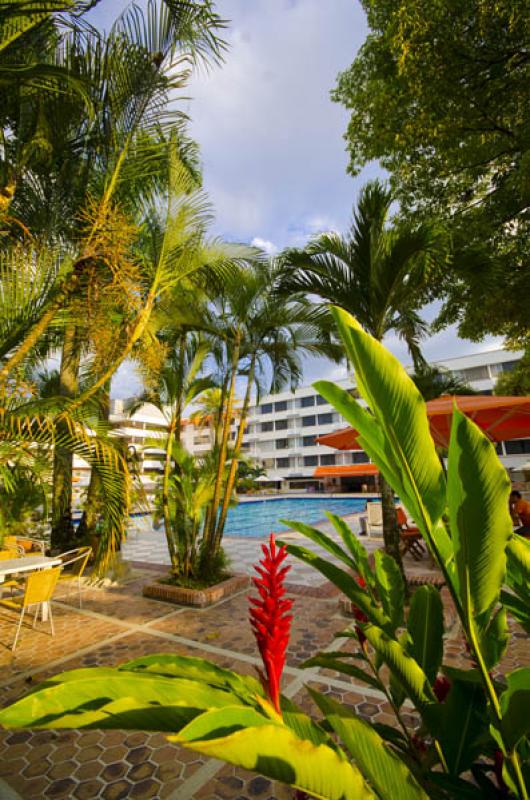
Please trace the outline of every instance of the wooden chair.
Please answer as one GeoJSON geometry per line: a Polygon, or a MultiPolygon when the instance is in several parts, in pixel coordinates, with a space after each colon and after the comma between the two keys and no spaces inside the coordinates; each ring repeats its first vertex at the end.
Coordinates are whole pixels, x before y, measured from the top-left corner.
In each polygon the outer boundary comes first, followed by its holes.
{"type": "Polygon", "coordinates": [[[421,543],[422,537],[421,533],[418,528],[409,524],[405,511],[399,505],[396,510],[398,525],[400,529],[401,549],[401,554],[403,558],[408,552],[417,561],[422,560],[425,553],[425,549],[421,543]]]}
{"type": "Polygon", "coordinates": [[[55,635],[51,605],[51,599],[61,572],[61,567],[40,570],[29,573],[26,577],[24,595],[7,599],[1,599],[0,603],[6,607],[21,611],[14,641],[12,647],[13,652],[16,647],[26,609],[32,605],[36,606],[33,624],[35,628],[39,611],[43,603],[47,603],[52,637],[55,635]]]}
{"type": "Polygon", "coordinates": [[[79,601],[79,607],[82,608],[81,585],[81,579],[92,552],[92,548],[88,546],[83,546],[58,555],[62,562],[63,571],[59,579],[59,583],[68,583],[71,587],[75,581],[77,581],[79,601]]]}

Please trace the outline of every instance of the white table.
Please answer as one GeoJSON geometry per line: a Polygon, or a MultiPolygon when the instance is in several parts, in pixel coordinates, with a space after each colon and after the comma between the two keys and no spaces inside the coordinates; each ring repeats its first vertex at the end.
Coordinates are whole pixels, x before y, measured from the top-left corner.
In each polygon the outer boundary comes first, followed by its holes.
{"type": "MultiPolygon", "coordinates": [[[[2,584],[7,576],[16,575],[38,570],[47,569],[56,566],[62,565],[61,559],[57,557],[48,557],[41,555],[34,555],[4,560],[0,560],[0,589],[2,584]]],[[[42,603],[42,619],[46,622],[48,615],[48,603],[42,603]]]]}

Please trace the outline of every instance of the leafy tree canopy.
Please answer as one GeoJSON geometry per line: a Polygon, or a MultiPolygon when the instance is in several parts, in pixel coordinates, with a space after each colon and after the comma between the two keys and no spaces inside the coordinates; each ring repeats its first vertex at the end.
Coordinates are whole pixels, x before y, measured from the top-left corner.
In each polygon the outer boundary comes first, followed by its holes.
{"type": "Polygon", "coordinates": [[[517,364],[513,370],[501,373],[498,378],[495,386],[494,393],[501,396],[507,395],[518,396],[530,396],[530,350],[527,350],[522,358],[517,364]]]}
{"type": "Polygon", "coordinates": [[[530,162],[528,0],[429,0],[362,0],[371,32],[350,68],[340,74],[332,96],[352,112],[346,135],[351,174],[355,174],[367,163],[376,159],[391,173],[393,186],[404,213],[421,212],[451,220],[455,238],[454,269],[442,271],[435,292],[449,295],[440,323],[460,322],[462,334],[476,339],[491,331],[519,342],[529,337],[527,303],[521,303],[521,295],[529,295],[530,162]],[[503,296],[503,303],[491,302],[492,296],[503,296]],[[471,259],[466,249],[473,244],[471,259]]]}

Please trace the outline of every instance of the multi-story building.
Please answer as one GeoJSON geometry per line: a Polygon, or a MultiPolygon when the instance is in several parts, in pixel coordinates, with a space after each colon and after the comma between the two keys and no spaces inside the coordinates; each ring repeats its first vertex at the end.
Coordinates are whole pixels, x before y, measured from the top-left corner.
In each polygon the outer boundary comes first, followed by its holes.
{"type": "MultiPolygon", "coordinates": [[[[316,442],[318,436],[335,431],[347,424],[338,412],[309,385],[297,389],[263,397],[259,404],[251,407],[243,443],[244,452],[265,469],[266,475],[259,479],[264,487],[287,491],[328,488],[337,491],[361,490],[364,485],[372,488],[374,479],[368,456],[362,451],[337,451],[316,442]],[[348,472],[346,476],[337,476],[337,472],[348,472]]],[[[145,404],[130,414],[127,401],[114,400],[110,419],[116,435],[125,439],[130,452],[136,455],[142,479],[147,489],[152,489],[157,476],[162,472],[163,451],[155,441],[165,436],[167,420],[155,406],[145,404]]],[[[490,394],[500,373],[513,370],[523,354],[498,349],[436,362],[436,366],[452,373],[480,393],[490,394]]],[[[197,427],[185,419],[182,430],[182,441],[185,447],[197,457],[209,452],[213,443],[209,425],[197,427]]],[[[530,458],[530,438],[499,443],[497,449],[502,460],[508,468],[516,467],[530,458]]],[[[88,478],[88,465],[75,462],[83,486],[88,478]]],[[[355,382],[353,378],[336,381],[343,389],[355,392],[355,382]]],[[[237,425],[234,419],[231,431],[231,440],[235,437],[237,425]]]]}
{"type": "MultiPolygon", "coordinates": [[[[244,443],[245,452],[265,468],[268,481],[262,484],[284,491],[312,488],[316,490],[323,487],[340,491],[352,491],[372,486],[374,479],[367,455],[361,451],[338,451],[316,443],[317,436],[335,431],[347,424],[338,412],[309,385],[296,390],[264,397],[258,405],[251,408],[244,443]],[[351,470],[338,468],[352,465],[351,470]],[[340,472],[350,474],[339,477],[340,472]]],[[[519,361],[522,354],[499,349],[436,362],[436,366],[452,373],[475,390],[484,394],[491,394],[498,375],[504,371],[511,371],[519,361]]],[[[508,469],[528,460],[530,453],[530,438],[499,443],[498,452],[508,469]]],[[[355,391],[355,379],[345,379],[337,382],[343,389],[355,391]]]]}

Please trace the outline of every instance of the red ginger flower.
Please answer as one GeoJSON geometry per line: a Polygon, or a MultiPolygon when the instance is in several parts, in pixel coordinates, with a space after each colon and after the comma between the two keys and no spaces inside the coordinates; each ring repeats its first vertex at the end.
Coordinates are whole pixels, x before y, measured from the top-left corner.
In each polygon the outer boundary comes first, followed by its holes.
{"type": "Polygon", "coordinates": [[[285,654],[289,639],[292,616],[287,613],[292,608],[292,600],[284,599],[285,591],[283,583],[290,566],[281,566],[287,555],[285,545],[277,549],[273,534],[270,534],[269,546],[261,545],[265,557],[254,567],[259,576],[253,578],[253,582],[259,593],[259,597],[250,597],[250,620],[264,665],[264,672],[258,670],[262,684],[277,712],[280,713],[280,681],[285,662],[285,654]]]}

